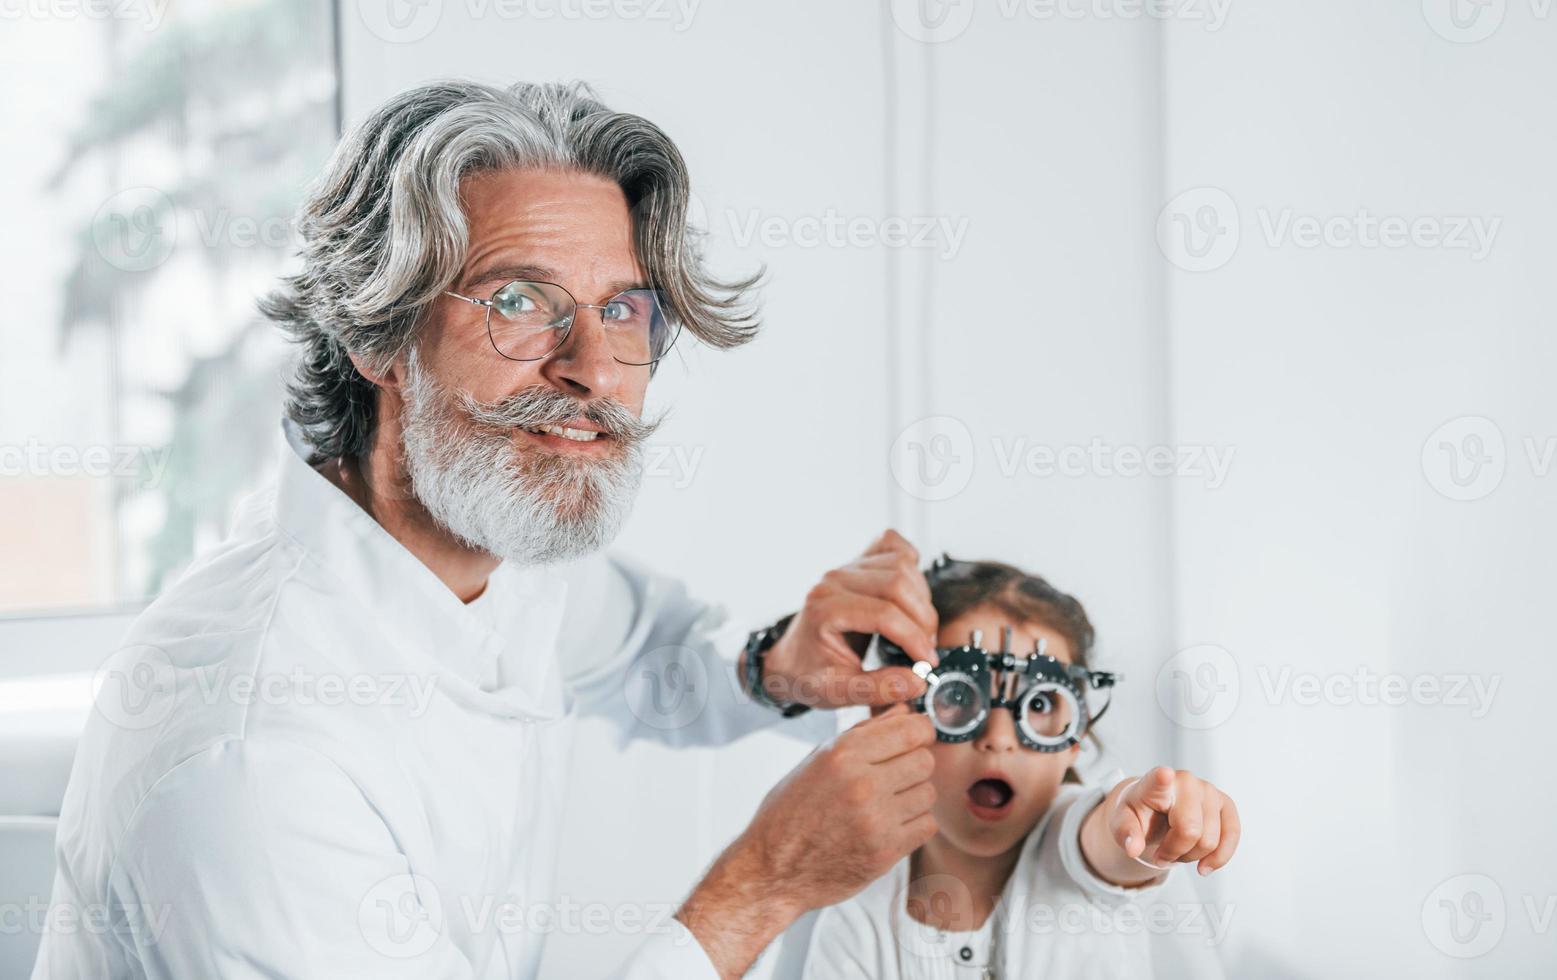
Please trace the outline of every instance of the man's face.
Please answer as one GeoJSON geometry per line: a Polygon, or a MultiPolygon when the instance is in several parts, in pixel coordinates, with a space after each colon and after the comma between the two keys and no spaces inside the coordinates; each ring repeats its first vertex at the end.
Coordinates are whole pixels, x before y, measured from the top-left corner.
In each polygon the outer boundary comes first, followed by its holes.
{"type": "MultiPolygon", "coordinates": [[[[467,543],[502,558],[532,563],[566,560],[609,544],[625,518],[641,477],[642,441],[655,427],[640,421],[650,367],[625,365],[614,359],[598,310],[579,308],[564,344],[539,360],[515,361],[498,354],[487,332],[487,309],[447,295],[436,302],[419,331],[400,392],[402,448],[413,492],[437,521],[467,543]]],[[[614,182],[579,173],[527,170],[490,172],[466,178],[461,190],[469,227],[468,257],[451,291],[483,301],[513,280],[545,281],[562,286],[581,304],[602,304],[623,290],[648,286],[633,244],[633,227],[625,196],[614,182]]]]}
{"type": "MultiPolygon", "coordinates": [[[[461,189],[469,225],[469,248],[464,270],[451,291],[484,300],[505,283],[516,279],[553,282],[566,288],[580,304],[600,304],[625,289],[648,284],[637,259],[630,213],[625,196],[615,183],[599,177],[568,172],[526,170],[482,173],[466,179],[461,189]]],[[[445,296],[424,328],[420,349],[421,364],[436,378],[484,403],[495,403],[531,385],[544,385],[581,401],[612,400],[639,416],[642,411],[650,368],[621,365],[612,357],[597,310],[580,310],[565,345],[540,361],[507,361],[495,351],[486,333],[484,308],[445,296]]],[[[576,442],[554,435],[535,435],[516,429],[512,434],[516,446],[557,454],[600,457],[614,452],[608,441],[576,442]]],[[[582,418],[578,428],[597,429],[582,418]]]]}

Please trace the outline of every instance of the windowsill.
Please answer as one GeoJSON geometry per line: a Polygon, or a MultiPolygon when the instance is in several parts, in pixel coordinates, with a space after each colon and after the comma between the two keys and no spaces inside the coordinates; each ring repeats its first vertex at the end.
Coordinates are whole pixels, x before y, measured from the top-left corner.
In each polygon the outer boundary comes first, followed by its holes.
{"type": "Polygon", "coordinates": [[[83,606],[69,606],[30,608],[22,608],[11,610],[0,608],[0,630],[7,623],[19,621],[75,620],[99,617],[134,616],[145,610],[151,599],[125,601],[120,603],[83,606]]]}
{"type": "Polygon", "coordinates": [[[93,672],[83,672],[58,674],[0,680],[0,738],[19,736],[72,737],[79,735],[91,710],[94,693],[93,672]]]}
{"type": "Polygon", "coordinates": [[[91,675],[120,645],[126,632],[142,608],[138,606],[116,609],[100,609],[70,613],[0,618],[0,684],[14,680],[44,683],[61,675],[91,675]]]}

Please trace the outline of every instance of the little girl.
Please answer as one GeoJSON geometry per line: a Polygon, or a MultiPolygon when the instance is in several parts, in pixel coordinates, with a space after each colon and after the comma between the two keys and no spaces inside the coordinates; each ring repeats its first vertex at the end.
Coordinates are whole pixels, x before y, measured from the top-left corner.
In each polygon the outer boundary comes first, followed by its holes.
{"type": "MultiPolygon", "coordinates": [[[[1009,564],[941,560],[927,574],[940,622],[939,647],[975,646],[997,654],[995,643],[971,642],[975,631],[1022,658],[1040,652],[1054,658],[1027,686],[1011,675],[970,673],[995,701],[979,721],[980,698],[968,698],[945,651],[926,698],[940,734],[934,747],[937,835],[857,896],[820,913],[804,969],[807,979],[861,978],[1216,977],[1222,974],[1215,948],[1229,923],[1231,910],[1201,903],[1174,864],[1194,864],[1202,876],[1226,864],[1237,847],[1240,821],[1232,799],[1208,781],[1161,766],[1138,778],[1110,778],[1095,786],[1083,785],[1072,768],[1081,747],[1075,742],[1107,694],[1093,689],[1085,672],[1095,633],[1080,602],[1009,564]],[[1070,675],[1070,693],[1042,680],[1070,675]]],[[[984,662],[979,653],[963,652],[957,663],[984,662]]]]}

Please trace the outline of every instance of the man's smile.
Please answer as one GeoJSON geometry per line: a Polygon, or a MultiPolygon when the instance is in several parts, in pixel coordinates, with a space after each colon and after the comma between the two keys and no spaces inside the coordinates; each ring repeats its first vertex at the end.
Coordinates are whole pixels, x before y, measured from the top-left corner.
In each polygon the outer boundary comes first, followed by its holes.
{"type": "Polygon", "coordinates": [[[543,425],[538,427],[525,430],[535,434],[544,434],[557,435],[574,441],[583,442],[593,441],[601,433],[558,425],[543,425]]]}
{"type": "Polygon", "coordinates": [[[522,441],[526,442],[555,454],[601,458],[613,455],[617,449],[617,440],[597,424],[582,418],[574,418],[562,423],[545,423],[533,426],[515,428],[522,441]]]}

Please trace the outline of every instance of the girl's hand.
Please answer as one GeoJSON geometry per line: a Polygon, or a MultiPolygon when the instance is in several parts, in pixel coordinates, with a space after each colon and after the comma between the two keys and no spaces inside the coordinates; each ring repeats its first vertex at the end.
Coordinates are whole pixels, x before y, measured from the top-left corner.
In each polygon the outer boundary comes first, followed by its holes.
{"type": "Polygon", "coordinates": [[[1187,772],[1159,766],[1138,779],[1125,780],[1113,789],[1087,819],[1082,828],[1082,850],[1089,863],[1103,878],[1124,886],[1147,883],[1173,863],[1196,863],[1201,876],[1226,865],[1236,850],[1242,829],[1234,800],[1211,783],[1187,772]]]}

